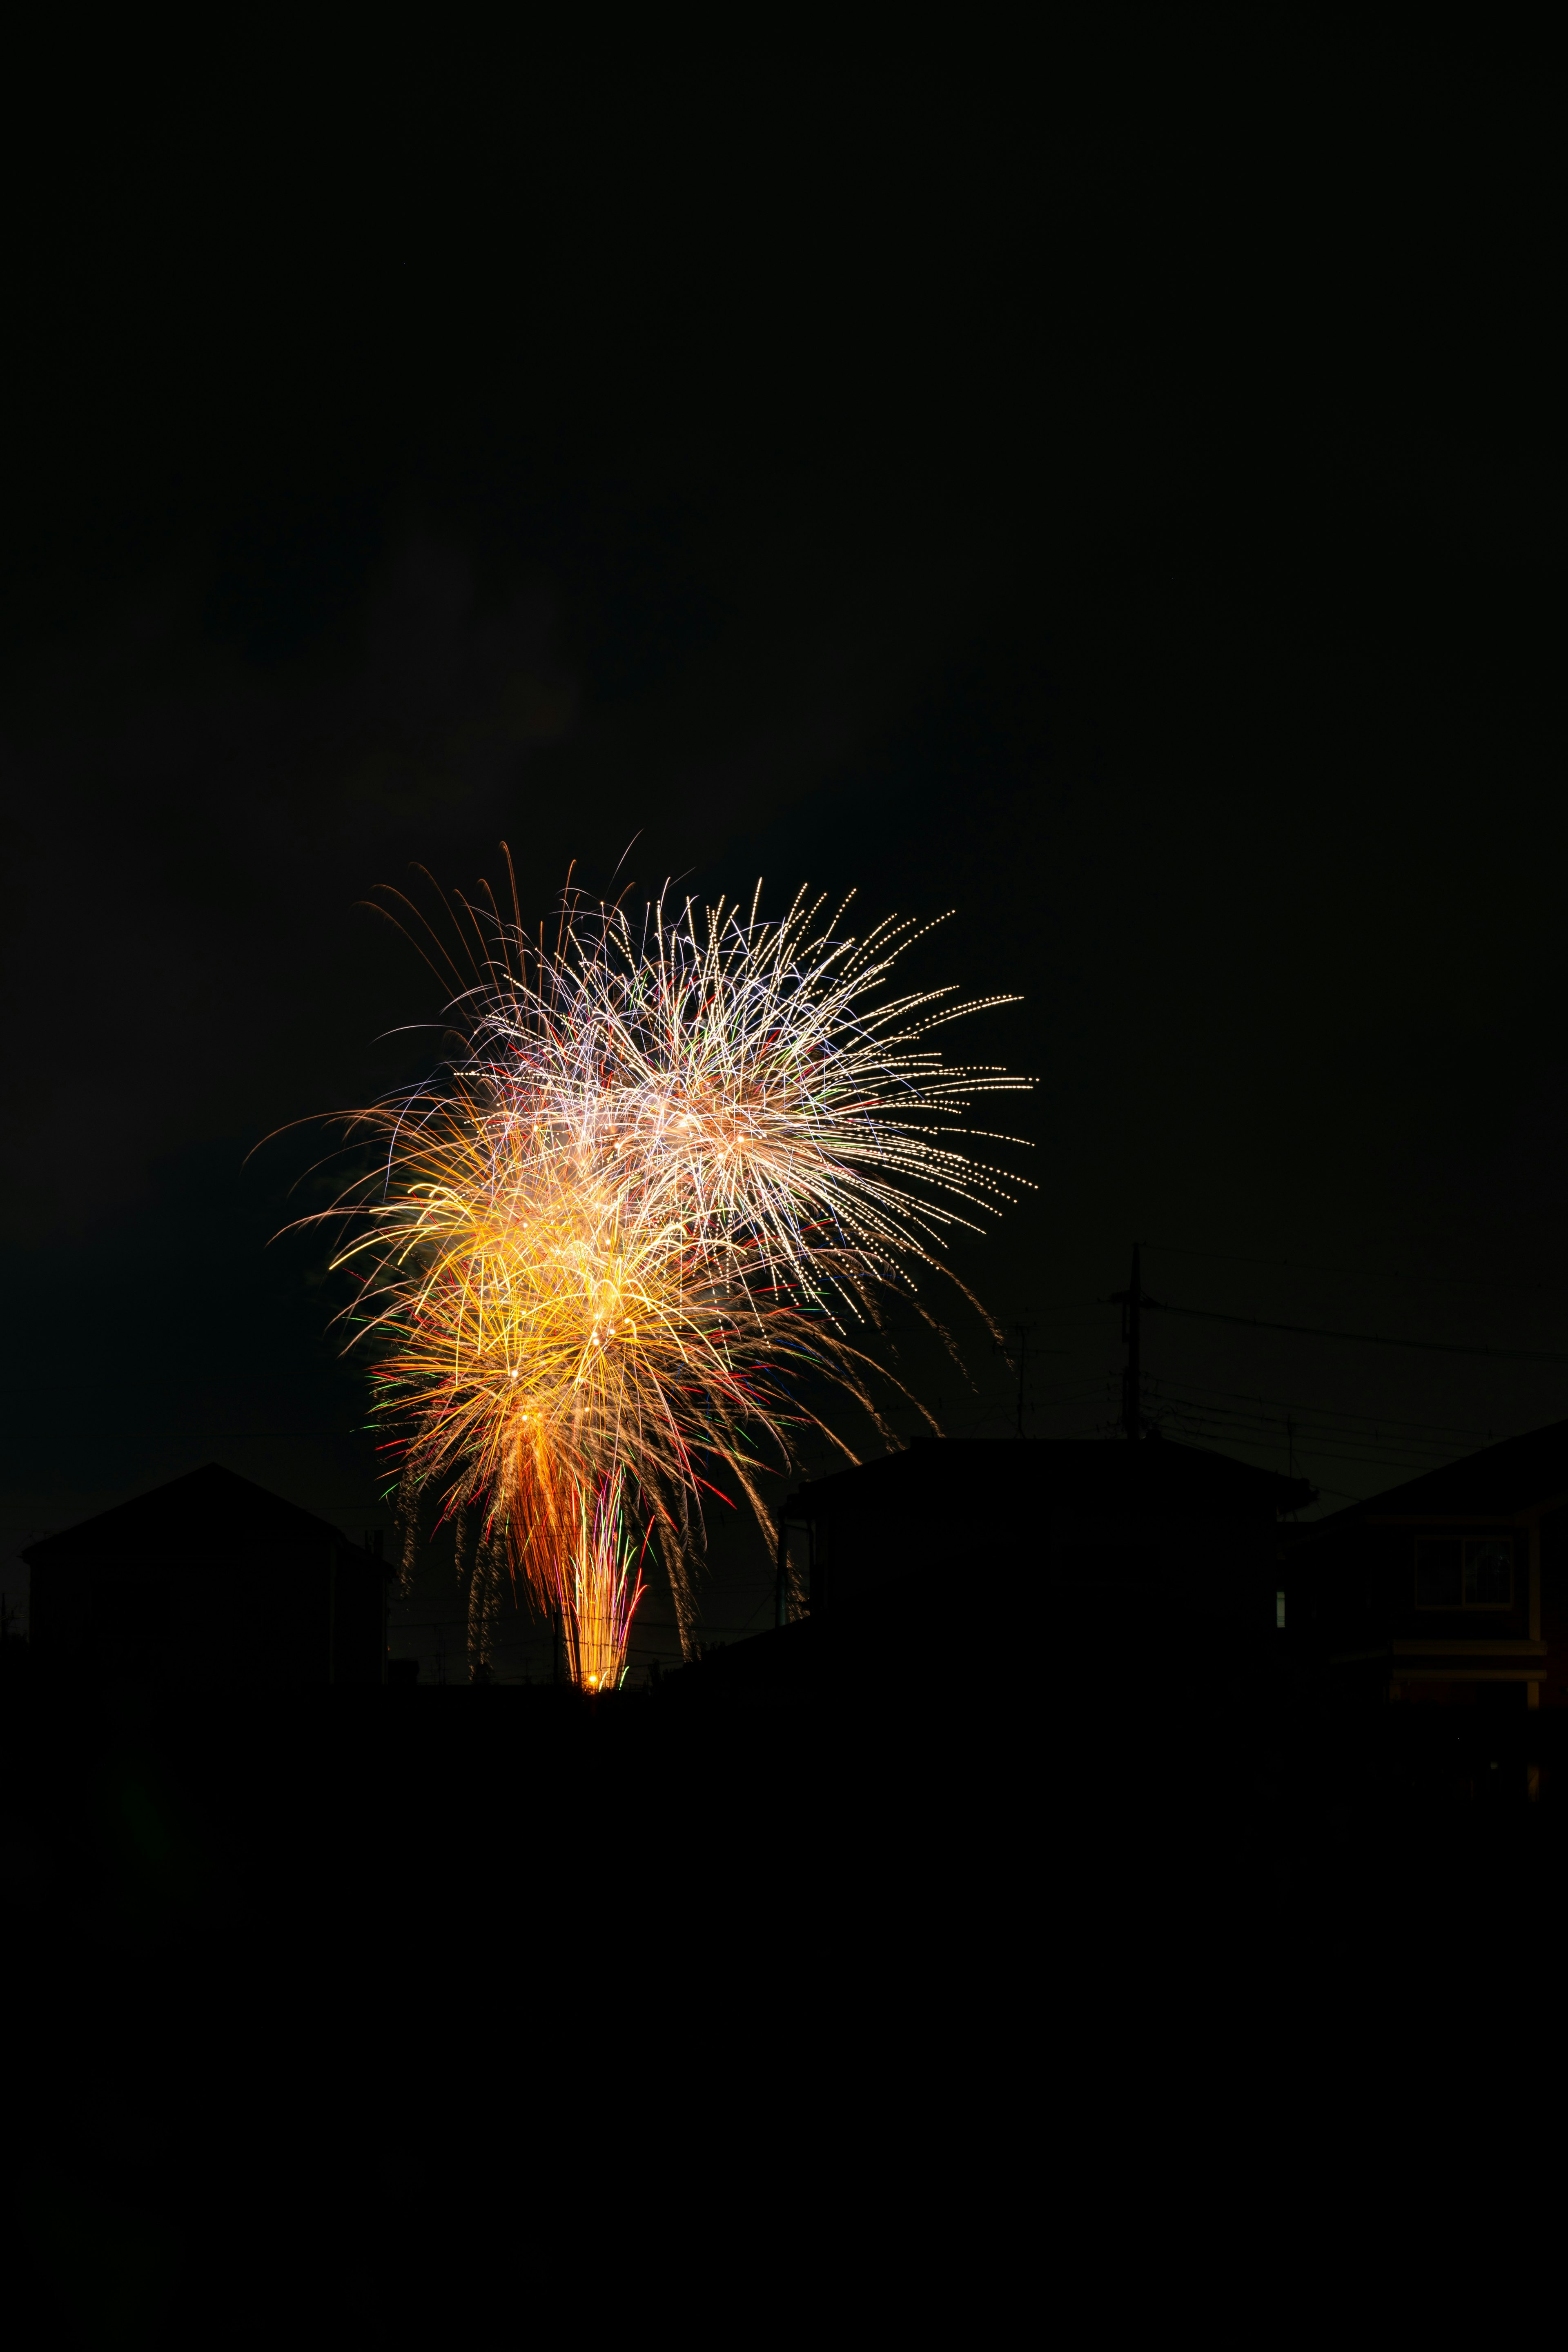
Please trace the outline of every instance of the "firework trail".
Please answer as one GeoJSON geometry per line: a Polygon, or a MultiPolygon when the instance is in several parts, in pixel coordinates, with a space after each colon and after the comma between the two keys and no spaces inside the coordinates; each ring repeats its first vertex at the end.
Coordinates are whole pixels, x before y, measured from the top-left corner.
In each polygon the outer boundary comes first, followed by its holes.
{"type": "Polygon", "coordinates": [[[555,1556],[556,1605],[564,1633],[572,1681],[589,1693],[617,1687],[624,1674],[632,1618],[644,1591],[637,1549],[625,1522],[623,1505],[625,1474],[617,1468],[590,1494],[578,1485],[574,1490],[575,1515],[555,1556]]]}
{"type": "Polygon", "coordinates": [[[1014,1181],[970,1155],[963,1118],[977,1096],[1028,1086],[997,1068],[949,1066],[930,1041],[945,1022],[1005,998],[955,1003],[951,992],[887,992],[888,973],[918,932],[891,921],[849,938],[801,896],[780,923],[731,907],[650,906],[636,927],[624,910],[568,905],[551,951],[495,912],[462,907],[477,939],[476,979],[450,1006],[458,1046],[436,1079],[363,1115],[384,1145],[378,1171],[350,1200],[359,1226],[334,1262],[360,1275],[356,1321],[374,1355],[378,1417],[404,1455],[405,1500],[433,1485],[447,1511],[473,1511],[540,1603],[562,1612],[574,1681],[597,1690],[619,1675],[642,1580],[629,1570],[628,1507],[659,1543],[685,1643],[691,1612],[688,1575],[704,1490],[722,1464],[768,1525],[754,1477],[763,1466],[787,1467],[802,1425],[826,1426],[800,1402],[801,1374],[836,1384],[880,1423],[858,1335],[877,1326],[880,1295],[914,1292],[920,1270],[940,1267],[943,1234],[1010,1197],[1014,1181]]]}

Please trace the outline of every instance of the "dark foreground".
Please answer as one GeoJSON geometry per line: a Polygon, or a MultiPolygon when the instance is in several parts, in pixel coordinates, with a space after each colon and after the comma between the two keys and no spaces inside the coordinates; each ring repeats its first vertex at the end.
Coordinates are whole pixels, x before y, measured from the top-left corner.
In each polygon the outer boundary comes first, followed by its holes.
{"type": "MultiPolygon", "coordinates": [[[[654,1695],[587,1704],[550,1689],[324,1690],[289,1699],[14,1689],[5,1696],[7,2312],[30,2344],[258,2344],[330,2327],[346,2342],[514,2342],[546,2314],[743,2297],[742,2340],[835,2263],[872,2299],[939,2279],[982,2231],[1023,2256],[1041,2228],[1041,2147],[1069,2151],[1080,2180],[1200,2091],[1205,2114],[1228,2084],[1264,2134],[1358,2046],[1368,2020],[1544,1970],[1555,1946],[1565,1859],[1554,1718],[1348,1713],[1279,1654],[1122,1645],[1120,1695],[1069,1703],[1040,1678],[816,1652],[805,1627],[711,1661],[654,1695]]],[[[1007,2268],[968,2264],[967,2325],[1007,2305],[1007,2268]]]]}

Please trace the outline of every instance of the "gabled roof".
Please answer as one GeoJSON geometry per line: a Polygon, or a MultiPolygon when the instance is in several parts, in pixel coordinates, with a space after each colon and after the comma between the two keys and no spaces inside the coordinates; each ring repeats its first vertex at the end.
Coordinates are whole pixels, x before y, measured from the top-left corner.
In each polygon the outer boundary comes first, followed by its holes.
{"type": "Polygon", "coordinates": [[[804,1485],[795,1502],[803,1514],[825,1517],[888,1510],[929,1512],[942,1517],[1060,1509],[1107,1516],[1174,1517],[1202,1519],[1272,1518],[1313,1499],[1310,1483],[1152,1435],[1138,1444],[1118,1440],[932,1440],[804,1485]]]}
{"type": "Polygon", "coordinates": [[[32,1544],[20,1555],[30,1566],[82,1555],[156,1552],[163,1555],[204,1554],[234,1547],[344,1545],[345,1538],[336,1528],[215,1462],[32,1544]]]}
{"type": "Polygon", "coordinates": [[[1375,1516],[1451,1516],[1458,1518],[1514,1516],[1568,1496],[1568,1421],[1559,1421],[1521,1436],[1506,1440],[1353,1505],[1300,1529],[1300,1539],[1305,1540],[1375,1516]]]}

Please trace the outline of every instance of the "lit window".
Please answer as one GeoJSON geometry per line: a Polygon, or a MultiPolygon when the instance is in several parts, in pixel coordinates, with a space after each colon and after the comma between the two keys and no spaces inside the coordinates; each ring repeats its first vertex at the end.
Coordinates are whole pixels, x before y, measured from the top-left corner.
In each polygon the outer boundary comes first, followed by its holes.
{"type": "Polygon", "coordinates": [[[1278,1629],[1284,1629],[1286,1622],[1286,1597],[1284,1591],[1277,1591],[1276,1600],[1276,1623],[1278,1629]]]}

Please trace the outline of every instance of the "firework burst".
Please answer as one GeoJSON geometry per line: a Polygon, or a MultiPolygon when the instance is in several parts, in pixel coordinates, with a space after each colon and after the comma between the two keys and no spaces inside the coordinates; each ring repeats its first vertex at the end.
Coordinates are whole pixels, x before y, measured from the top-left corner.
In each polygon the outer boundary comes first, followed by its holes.
{"type": "Polygon", "coordinates": [[[976,1097],[1028,1084],[994,1068],[946,1066],[931,1040],[944,1023],[1001,998],[956,1003],[950,992],[889,992],[888,978],[913,928],[885,922],[857,940],[800,897],[781,923],[731,908],[650,907],[636,928],[624,910],[569,907],[550,952],[514,924],[463,908],[476,932],[475,978],[450,1007],[459,1045],[437,1079],[364,1115],[384,1143],[377,1172],[350,1201],[358,1225],[335,1261],[361,1277],[356,1318],[374,1356],[378,1416],[403,1456],[405,1497],[432,1486],[447,1510],[475,1510],[539,1603],[562,1612],[574,1681],[598,1690],[619,1679],[642,1578],[632,1570],[628,1513],[658,1538],[685,1637],[690,1612],[688,1573],[704,1488],[722,1464],[767,1524],[756,1473],[788,1465],[802,1425],[826,1425],[800,1402],[803,1373],[850,1393],[880,1427],[861,1337],[889,1288],[911,1295],[947,1233],[1010,1196],[1010,1181],[970,1154],[963,1122],[976,1097]]]}

